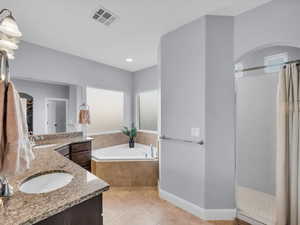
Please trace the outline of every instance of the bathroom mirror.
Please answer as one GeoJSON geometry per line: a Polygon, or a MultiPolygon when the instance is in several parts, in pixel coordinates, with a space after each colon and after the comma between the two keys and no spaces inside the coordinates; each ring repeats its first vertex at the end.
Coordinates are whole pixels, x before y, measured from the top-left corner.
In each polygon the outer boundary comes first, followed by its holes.
{"type": "Polygon", "coordinates": [[[78,131],[80,130],[80,126],[77,121],[77,118],[81,102],[82,94],[81,87],[74,85],[48,82],[37,80],[16,78],[12,80],[19,93],[25,116],[28,126],[28,131],[33,133],[35,135],[60,133],[78,131]]]}

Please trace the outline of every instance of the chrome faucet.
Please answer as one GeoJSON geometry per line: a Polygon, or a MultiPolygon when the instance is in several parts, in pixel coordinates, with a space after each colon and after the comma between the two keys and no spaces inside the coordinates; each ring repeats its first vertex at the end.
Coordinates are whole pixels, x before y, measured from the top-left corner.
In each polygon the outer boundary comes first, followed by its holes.
{"type": "Polygon", "coordinates": [[[29,136],[29,139],[31,146],[35,146],[36,145],[34,136],[29,136]]]}
{"type": "Polygon", "coordinates": [[[12,188],[9,184],[6,177],[0,177],[0,197],[9,197],[13,195],[13,191],[12,188]]]}
{"type": "Polygon", "coordinates": [[[155,158],[154,151],[154,149],[153,144],[150,144],[151,158],[155,158]]]}

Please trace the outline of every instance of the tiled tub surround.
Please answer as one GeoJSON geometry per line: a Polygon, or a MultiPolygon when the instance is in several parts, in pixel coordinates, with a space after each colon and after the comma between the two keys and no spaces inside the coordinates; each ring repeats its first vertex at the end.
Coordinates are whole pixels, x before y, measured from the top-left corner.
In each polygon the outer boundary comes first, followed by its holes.
{"type": "MultiPolygon", "coordinates": [[[[116,145],[127,144],[128,142],[128,137],[123,134],[120,132],[114,132],[116,133],[111,133],[95,135],[91,135],[90,137],[94,138],[93,143],[93,149],[96,149],[103,148],[116,145]]],[[[137,137],[135,138],[135,142],[138,143],[148,145],[152,144],[153,146],[157,146],[158,138],[157,134],[139,131],[138,130],[137,137]]]]}
{"type": "Polygon", "coordinates": [[[100,178],[105,180],[112,186],[118,187],[151,186],[157,186],[158,180],[158,161],[153,160],[143,161],[124,161],[112,162],[114,161],[108,162],[97,162],[92,159],[92,173],[93,173],[100,178]]]}
{"type": "Polygon", "coordinates": [[[135,144],[134,148],[129,148],[128,144],[117,145],[104,148],[101,148],[97,150],[93,150],[92,153],[92,158],[96,161],[116,161],[114,162],[123,161],[135,161],[142,160],[140,161],[151,160],[157,160],[158,158],[157,148],[153,146],[146,145],[135,143],[135,144]]]}
{"type": "Polygon", "coordinates": [[[33,162],[30,169],[20,175],[9,177],[7,178],[14,189],[14,194],[10,199],[2,200],[2,205],[0,208],[0,224],[11,225],[27,225],[34,224],[45,219],[94,197],[109,189],[109,185],[105,182],[69,160],[65,158],[55,151],[55,148],[70,144],[71,143],[77,143],[81,141],[85,141],[87,140],[79,136],[74,138],[67,138],[63,141],[61,138],[58,146],[50,148],[36,149],[34,151],[36,159],[33,162]],[[40,194],[26,194],[19,191],[19,187],[25,179],[38,173],[41,173],[55,170],[63,170],[75,176],[69,184],[57,190],[48,193],[40,194]]]}
{"type": "Polygon", "coordinates": [[[94,174],[110,183],[110,185],[118,187],[123,186],[156,186],[158,181],[158,162],[156,148],[155,148],[155,157],[152,159],[151,154],[150,146],[140,144],[136,144],[135,149],[130,149],[126,144],[104,148],[99,149],[92,152],[92,171],[94,174]]]}
{"type": "Polygon", "coordinates": [[[136,142],[142,144],[147,145],[151,145],[151,144],[156,147],[158,146],[158,135],[154,133],[150,132],[138,131],[136,139],[136,142]]]}
{"type": "Polygon", "coordinates": [[[94,139],[93,142],[93,149],[105,148],[106,147],[117,145],[124,144],[128,143],[128,137],[123,134],[120,132],[113,132],[111,133],[95,135],[89,135],[94,139]]]}

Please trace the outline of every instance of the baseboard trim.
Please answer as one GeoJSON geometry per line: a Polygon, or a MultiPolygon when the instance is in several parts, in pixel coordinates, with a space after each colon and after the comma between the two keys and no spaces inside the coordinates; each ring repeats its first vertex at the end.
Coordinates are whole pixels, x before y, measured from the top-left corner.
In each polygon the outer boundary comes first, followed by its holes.
{"type": "Polygon", "coordinates": [[[160,198],[165,200],[182,209],[198,217],[203,219],[204,217],[204,209],[196,205],[181,198],[180,198],[173,194],[163,190],[159,188],[159,194],[160,198]]]}
{"type": "Polygon", "coordinates": [[[258,221],[247,216],[243,215],[239,213],[238,212],[237,218],[249,224],[250,225],[264,225],[264,224],[258,221]]]}
{"type": "Polygon", "coordinates": [[[159,194],[160,198],[165,200],[182,209],[204,220],[234,220],[236,216],[236,210],[234,209],[205,209],[198,206],[175,195],[159,188],[159,194]]]}
{"type": "Polygon", "coordinates": [[[235,220],[236,216],[236,210],[234,209],[205,209],[205,220],[235,220]]]}

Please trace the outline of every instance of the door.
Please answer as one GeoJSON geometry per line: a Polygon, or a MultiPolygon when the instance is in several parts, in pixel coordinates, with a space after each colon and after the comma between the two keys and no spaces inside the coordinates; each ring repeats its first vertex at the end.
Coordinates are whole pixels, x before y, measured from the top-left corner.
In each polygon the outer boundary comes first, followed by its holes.
{"type": "Polygon", "coordinates": [[[57,125],[56,120],[56,102],[52,101],[48,101],[47,106],[47,132],[48,134],[52,133],[56,133],[56,129],[57,125]]]}
{"type": "Polygon", "coordinates": [[[67,102],[64,100],[50,100],[50,98],[47,102],[47,132],[48,134],[62,132],[66,132],[67,111],[67,102]]]}

